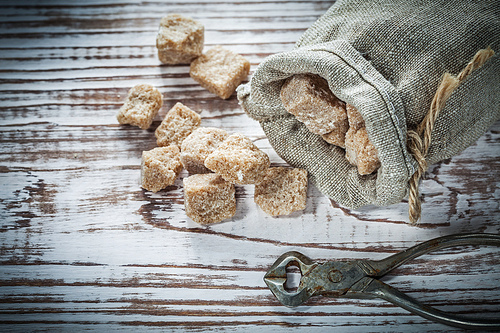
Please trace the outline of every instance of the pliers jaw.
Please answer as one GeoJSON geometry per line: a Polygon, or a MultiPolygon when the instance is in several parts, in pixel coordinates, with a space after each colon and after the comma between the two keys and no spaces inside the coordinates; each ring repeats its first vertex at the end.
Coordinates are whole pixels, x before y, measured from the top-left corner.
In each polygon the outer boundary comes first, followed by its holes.
{"type": "Polygon", "coordinates": [[[285,285],[287,278],[287,268],[291,266],[297,266],[299,269],[302,277],[310,272],[316,264],[308,257],[296,251],[291,251],[285,253],[279,257],[267,272],[264,277],[265,282],[271,291],[282,304],[289,307],[294,307],[303,303],[313,295],[312,291],[308,287],[304,285],[302,278],[296,292],[290,292],[285,289],[285,285]]]}
{"type": "Polygon", "coordinates": [[[349,261],[330,261],[321,264],[313,261],[305,255],[295,251],[290,251],[279,257],[264,276],[264,280],[272,292],[283,305],[290,307],[294,307],[303,303],[313,296],[320,295],[331,297],[341,297],[350,291],[351,286],[367,275],[364,269],[359,265],[357,260],[349,261]],[[297,266],[301,274],[300,282],[296,291],[290,292],[285,289],[287,274],[286,269],[291,266],[297,266]]]}

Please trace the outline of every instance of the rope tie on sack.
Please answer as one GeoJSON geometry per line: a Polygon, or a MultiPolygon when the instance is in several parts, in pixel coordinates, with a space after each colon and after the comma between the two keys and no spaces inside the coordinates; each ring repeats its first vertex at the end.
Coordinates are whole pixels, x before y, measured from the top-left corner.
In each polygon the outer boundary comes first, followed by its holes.
{"type": "Polygon", "coordinates": [[[463,70],[456,77],[446,72],[433,98],[429,111],[417,128],[413,130],[408,130],[407,137],[407,141],[408,149],[415,159],[418,165],[417,170],[410,179],[409,183],[410,187],[408,200],[409,204],[409,221],[413,224],[417,223],[421,216],[421,201],[419,193],[419,183],[421,178],[426,171],[428,166],[426,159],[431,142],[431,136],[437,118],[440,112],[444,107],[447,100],[455,89],[475,70],[479,68],[490,58],[496,53],[489,47],[488,48],[479,50],[463,70]]]}

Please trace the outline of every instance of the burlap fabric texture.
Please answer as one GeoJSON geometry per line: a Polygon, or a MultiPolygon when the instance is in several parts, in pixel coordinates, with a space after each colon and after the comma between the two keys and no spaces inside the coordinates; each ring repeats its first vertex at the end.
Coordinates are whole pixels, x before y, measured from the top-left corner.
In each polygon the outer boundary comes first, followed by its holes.
{"type": "Polygon", "coordinates": [[[407,147],[407,133],[421,123],[427,113],[444,73],[456,75],[466,67],[478,50],[490,47],[497,53],[467,77],[452,93],[435,121],[426,160],[429,165],[454,156],[476,141],[500,116],[500,1],[433,0],[429,1],[401,0],[382,0],[376,1],[352,0],[337,2],[305,32],[291,51],[270,56],[259,65],[249,83],[238,88],[238,99],[249,116],[259,121],[275,151],[292,166],[303,168],[309,172],[310,180],[326,195],[346,207],[355,208],[369,204],[383,206],[399,202],[408,195],[409,180],[417,169],[417,162],[407,147]],[[369,138],[378,151],[381,166],[376,173],[360,177],[355,166],[350,165],[344,156],[344,150],[327,143],[318,135],[312,133],[283,108],[280,98],[280,89],[285,79],[298,73],[314,73],[326,79],[332,92],[340,99],[355,106],[364,118],[369,138]]]}

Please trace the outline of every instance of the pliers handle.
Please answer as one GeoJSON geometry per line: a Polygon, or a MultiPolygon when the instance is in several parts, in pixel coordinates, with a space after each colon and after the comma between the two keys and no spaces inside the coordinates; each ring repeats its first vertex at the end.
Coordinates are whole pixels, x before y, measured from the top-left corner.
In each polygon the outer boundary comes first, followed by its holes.
{"type": "Polygon", "coordinates": [[[448,325],[462,328],[487,329],[500,329],[500,319],[493,320],[481,319],[483,320],[471,319],[444,312],[423,304],[392,287],[382,282],[378,279],[399,266],[421,255],[444,248],[467,245],[483,245],[500,246],[500,235],[492,234],[479,233],[475,234],[458,234],[436,238],[419,244],[381,260],[330,261],[323,263],[315,262],[306,256],[296,251],[287,252],[280,257],[266,273],[264,280],[273,293],[283,305],[293,307],[301,304],[311,297],[317,295],[333,297],[362,298],[366,299],[379,298],[386,300],[422,317],[448,325]],[[297,291],[290,292],[285,289],[285,285],[287,278],[287,270],[288,266],[298,266],[302,276],[297,291]]]}

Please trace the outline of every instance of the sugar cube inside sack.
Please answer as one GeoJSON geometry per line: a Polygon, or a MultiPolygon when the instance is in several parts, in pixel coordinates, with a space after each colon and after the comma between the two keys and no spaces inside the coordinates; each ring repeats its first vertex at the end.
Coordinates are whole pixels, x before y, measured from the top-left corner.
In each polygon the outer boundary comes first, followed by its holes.
{"type": "Polygon", "coordinates": [[[212,153],[208,155],[205,161],[205,166],[209,169],[220,175],[226,180],[238,184],[254,184],[258,183],[263,179],[265,172],[270,167],[270,160],[266,153],[262,152],[249,138],[237,133],[230,136],[215,149],[212,153]]]}
{"type": "Polygon", "coordinates": [[[204,26],[200,23],[190,18],[182,16],[178,14],[170,14],[161,19],[156,41],[159,59],[162,63],[169,64],[189,64],[196,58],[202,54],[204,43],[204,26]]]}
{"type": "Polygon", "coordinates": [[[184,198],[186,215],[196,222],[202,224],[208,224],[217,223],[225,219],[231,218],[235,214],[236,210],[235,189],[234,185],[226,181],[219,175],[212,173],[206,174],[198,174],[192,175],[184,179],[183,183],[184,189],[184,198]]]}
{"type": "Polygon", "coordinates": [[[320,76],[312,74],[299,74],[291,77],[284,82],[280,92],[281,101],[284,107],[287,111],[295,116],[297,120],[301,122],[313,133],[321,135],[328,142],[344,148],[345,135],[349,126],[346,111],[345,103],[337,98],[330,90],[327,81],[320,76]]]}
{"type": "Polygon", "coordinates": [[[262,182],[255,186],[254,200],[263,211],[272,216],[285,215],[291,214],[292,212],[305,209],[306,205],[308,178],[307,180],[307,171],[298,168],[273,167],[268,169],[262,182]]]}
{"type": "Polygon", "coordinates": [[[127,98],[124,104],[120,109],[117,115],[117,119],[120,124],[128,124],[140,127],[142,129],[148,129],[152,123],[154,118],[163,104],[162,94],[154,87],[148,84],[140,84],[133,87],[129,90],[127,98]]]}
{"type": "Polygon", "coordinates": [[[157,139],[157,146],[166,146],[174,144],[180,147],[184,139],[191,134],[194,130],[200,126],[201,120],[200,115],[186,106],[179,102],[178,102],[168,112],[160,125],[155,131],[155,135],[157,139]]]}
{"type": "Polygon", "coordinates": [[[175,179],[177,178],[182,169],[182,164],[180,160],[180,152],[177,146],[170,146],[166,147],[158,147],[148,151],[143,151],[142,155],[141,170],[141,183],[143,188],[150,191],[155,192],[165,188],[170,185],[174,184],[175,179]]]}
{"type": "Polygon", "coordinates": [[[229,98],[239,85],[248,75],[250,68],[250,63],[242,56],[224,48],[217,46],[202,55],[192,62],[190,68],[190,76],[199,83],[202,87],[224,99],[229,98]]]}
{"type": "Polygon", "coordinates": [[[346,134],[345,145],[347,159],[352,165],[357,166],[359,175],[365,175],[370,174],[375,171],[380,167],[380,162],[378,158],[378,154],[376,149],[370,141],[366,130],[365,123],[361,115],[354,106],[347,104],[347,112],[348,114],[350,127],[346,134]]]}

